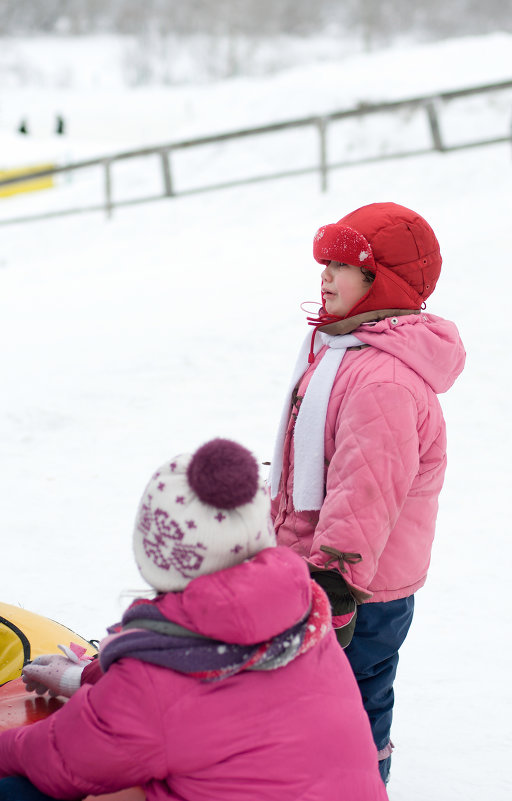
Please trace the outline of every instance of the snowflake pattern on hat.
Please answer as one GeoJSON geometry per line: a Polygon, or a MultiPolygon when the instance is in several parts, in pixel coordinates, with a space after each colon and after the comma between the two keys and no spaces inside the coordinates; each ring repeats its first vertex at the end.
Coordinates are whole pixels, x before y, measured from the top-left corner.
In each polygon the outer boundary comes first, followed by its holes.
{"type": "MultiPolygon", "coordinates": [[[[166,570],[173,568],[186,578],[193,578],[193,572],[199,570],[204,560],[204,554],[200,554],[200,550],[206,551],[207,547],[200,543],[189,545],[178,544],[186,536],[178,522],[171,518],[168,512],[160,508],[152,509],[151,503],[153,498],[148,494],[146,503],[142,503],[140,519],[137,528],[143,536],[142,541],[145,554],[158,568],[166,570]]],[[[194,521],[188,521],[187,526],[195,527],[194,521]]]]}
{"type": "Polygon", "coordinates": [[[191,572],[199,570],[204,560],[204,555],[198,553],[197,549],[207,550],[206,546],[196,542],[195,546],[183,545],[175,546],[171,554],[170,561],[173,567],[185,577],[191,578],[191,572]]]}

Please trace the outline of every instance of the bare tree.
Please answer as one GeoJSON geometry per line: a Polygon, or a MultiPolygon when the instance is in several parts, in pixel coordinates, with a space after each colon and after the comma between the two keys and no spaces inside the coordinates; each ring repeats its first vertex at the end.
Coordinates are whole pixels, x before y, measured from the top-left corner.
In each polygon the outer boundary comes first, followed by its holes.
{"type": "Polygon", "coordinates": [[[276,0],[0,0],[0,35],[9,35],[57,32],[79,34],[99,32],[116,32],[142,36],[188,35],[198,33],[230,41],[234,55],[239,37],[258,39],[287,33],[306,36],[326,29],[351,35],[368,49],[392,40],[399,34],[408,33],[426,39],[497,30],[512,30],[512,17],[508,3],[498,0],[451,0],[348,0],[276,0]]]}

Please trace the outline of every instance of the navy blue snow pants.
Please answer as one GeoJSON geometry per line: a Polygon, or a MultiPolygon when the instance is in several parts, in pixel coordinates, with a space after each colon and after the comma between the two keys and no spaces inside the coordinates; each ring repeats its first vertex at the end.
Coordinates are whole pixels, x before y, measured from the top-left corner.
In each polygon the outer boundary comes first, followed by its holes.
{"type": "Polygon", "coordinates": [[[345,651],[357,680],[361,693],[364,707],[369,717],[373,736],[379,755],[379,770],[384,782],[388,781],[391,762],[391,751],[390,736],[394,699],[393,683],[395,678],[398,662],[398,651],[408,632],[412,620],[414,608],[414,595],[406,598],[388,602],[367,603],[358,606],[356,624],[352,641],[345,651]]]}
{"type": "Polygon", "coordinates": [[[18,776],[12,776],[0,780],[0,801],[54,801],[54,799],[38,790],[28,779],[18,776]]]}

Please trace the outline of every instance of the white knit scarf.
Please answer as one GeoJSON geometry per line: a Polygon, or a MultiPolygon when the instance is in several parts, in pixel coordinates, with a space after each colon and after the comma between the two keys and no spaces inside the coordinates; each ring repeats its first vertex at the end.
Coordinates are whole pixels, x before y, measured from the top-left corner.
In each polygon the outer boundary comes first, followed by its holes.
{"type": "MultiPolygon", "coordinates": [[[[329,348],[314,371],[300,406],[294,430],[294,468],[293,503],[295,511],[320,510],[324,499],[324,467],[325,463],[324,444],[326,413],[333,383],[347,348],[361,345],[361,341],[353,334],[333,336],[319,332],[315,342],[314,355],[326,344],[329,348]]],[[[292,393],[308,367],[308,355],[310,350],[311,334],[309,332],[301,348],[293,371],[289,388],[286,396],[276,439],[270,475],[271,497],[275,498],[278,493],[283,464],[284,444],[291,411],[292,393]]]]}

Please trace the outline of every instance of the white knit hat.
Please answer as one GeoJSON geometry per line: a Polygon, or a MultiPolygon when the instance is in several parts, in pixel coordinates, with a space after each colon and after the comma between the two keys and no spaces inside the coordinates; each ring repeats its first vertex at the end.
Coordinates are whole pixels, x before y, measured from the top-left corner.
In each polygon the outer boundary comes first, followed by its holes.
{"type": "Polygon", "coordinates": [[[267,547],[276,546],[275,535],[270,516],[270,502],[267,487],[259,478],[258,466],[252,454],[242,446],[227,439],[215,439],[200,447],[194,455],[182,454],[161,466],[148,483],[138,508],[135,524],[133,544],[136,562],[143,577],[155,589],[163,592],[183,590],[192,579],[236,565],[267,547]]]}

